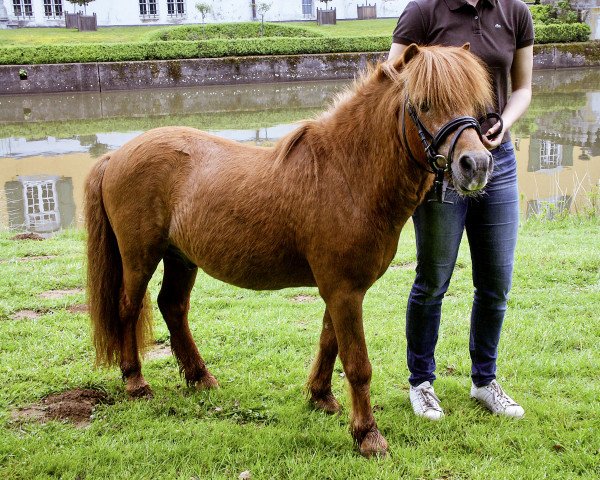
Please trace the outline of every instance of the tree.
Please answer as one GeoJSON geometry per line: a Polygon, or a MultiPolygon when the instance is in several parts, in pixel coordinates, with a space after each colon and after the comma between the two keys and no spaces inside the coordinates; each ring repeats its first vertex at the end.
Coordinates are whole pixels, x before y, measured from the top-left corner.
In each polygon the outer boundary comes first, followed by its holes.
{"type": "Polygon", "coordinates": [[[205,19],[207,14],[212,13],[212,7],[210,4],[202,2],[198,2],[195,6],[201,15],[202,19],[202,23],[203,37],[206,38],[205,27],[205,19]]]}
{"type": "Polygon", "coordinates": [[[86,13],[86,8],[88,4],[94,1],[95,0],[66,0],[70,3],[71,3],[75,6],[83,6],[84,8],[84,13],[86,13]]]}
{"type": "Polygon", "coordinates": [[[260,36],[263,36],[264,32],[264,16],[270,9],[272,5],[270,2],[259,2],[257,5],[257,11],[261,18],[260,36]]]}

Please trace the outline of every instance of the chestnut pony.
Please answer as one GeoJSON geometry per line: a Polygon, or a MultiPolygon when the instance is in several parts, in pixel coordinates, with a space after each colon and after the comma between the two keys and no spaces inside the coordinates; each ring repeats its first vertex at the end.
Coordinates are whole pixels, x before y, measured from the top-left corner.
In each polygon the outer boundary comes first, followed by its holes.
{"type": "MultiPolygon", "coordinates": [[[[98,364],[119,364],[130,396],[151,396],[151,389],[141,373],[140,354],[149,343],[151,323],[147,286],[161,259],[164,264],[164,275],[157,303],[170,332],[172,349],[188,384],[204,389],[218,386],[199,353],[188,327],[189,298],[198,269],[227,283],[254,290],[316,285],[326,305],[318,352],[307,383],[312,404],[329,413],[341,409],[331,390],[332,369],[338,353],[351,389],[351,431],[362,455],[385,454],[388,445],[376,426],[370,403],[371,370],[363,329],[362,304],[366,291],[386,270],[395,254],[401,229],[434,182],[421,138],[404,105],[409,100],[424,127],[433,134],[454,117],[480,115],[492,101],[487,71],[465,48],[421,47],[412,44],[395,64],[382,63],[368,71],[325,114],[303,123],[271,148],[243,145],[190,128],[168,127],[150,130],[98,160],[87,179],[85,216],[87,225],[88,297],[98,364]]],[[[492,169],[490,153],[484,148],[477,128],[469,128],[457,136],[450,135],[437,149],[445,156],[455,143],[450,175],[456,189],[465,194],[483,187],[492,169]]]]}

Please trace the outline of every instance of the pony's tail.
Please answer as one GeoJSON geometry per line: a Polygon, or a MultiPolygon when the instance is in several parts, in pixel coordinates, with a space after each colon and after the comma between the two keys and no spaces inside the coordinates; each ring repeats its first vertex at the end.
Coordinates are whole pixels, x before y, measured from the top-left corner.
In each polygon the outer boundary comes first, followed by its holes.
{"type": "MultiPolygon", "coordinates": [[[[87,229],[87,298],[92,327],[92,338],[96,353],[96,365],[118,365],[120,361],[123,329],[119,311],[123,271],[122,261],[117,242],[105,210],[102,197],[102,180],[110,157],[108,153],[96,162],[87,178],[85,186],[85,222],[87,229]]],[[[145,348],[152,337],[152,319],[148,291],[146,293],[136,328],[136,337],[138,348],[145,348]]]]}

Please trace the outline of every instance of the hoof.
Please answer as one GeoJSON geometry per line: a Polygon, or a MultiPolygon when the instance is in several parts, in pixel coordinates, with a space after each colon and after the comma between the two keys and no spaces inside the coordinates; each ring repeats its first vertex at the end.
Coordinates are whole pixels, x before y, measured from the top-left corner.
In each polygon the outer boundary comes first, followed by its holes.
{"type": "Polygon", "coordinates": [[[147,382],[146,384],[131,385],[127,385],[126,390],[130,398],[135,399],[153,399],[153,394],[152,390],[147,382]]]}
{"type": "Polygon", "coordinates": [[[385,457],[387,453],[388,445],[385,439],[378,430],[379,429],[375,428],[367,433],[360,444],[359,448],[361,455],[367,458],[376,457],[385,457]]]}
{"type": "Polygon", "coordinates": [[[311,396],[311,403],[314,409],[323,411],[328,414],[335,414],[341,412],[341,406],[332,394],[328,394],[324,396],[320,397],[311,396]]]}
{"type": "Polygon", "coordinates": [[[197,390],[202,390],[215,389],[219,387],[218,381],[216,379],[213,375],[207,372],[201,379],[194,382],[193,385],[197,390]]]}

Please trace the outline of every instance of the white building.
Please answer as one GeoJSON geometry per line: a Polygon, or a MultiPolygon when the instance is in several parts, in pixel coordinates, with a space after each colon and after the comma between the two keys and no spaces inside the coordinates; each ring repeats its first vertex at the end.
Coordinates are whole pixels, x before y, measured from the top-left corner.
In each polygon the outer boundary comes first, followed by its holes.
{"type": "MultiPolygon", "coordinates": [[[[202,16],[196,8],[197,3],[209,4],[212,11],[207,14],[205,21],[209,23],[224,22],[241,22],[261,19],[260,6],[266,4],[270,6],[264,14],[264,21],[282,21],[315,20],[317,8],[324,8],[326,4],[316,0],[187,0],[94,0],[85,8],[87,15],[96,14],[98,26],[153,25],[186,24],[197,24],[202,22],[202,16]]],[[[84,10],[64,0],[0,0],[5,6],[10,26],[46,27],[53,26],[64,26],[64,12],[72,12],[84,10]]],[[[363,5],[368,3],[362,0],[332,0],[328,2],[328,8],[336,8],[337,19],[357,19],[357,5],[363,5]]],[[[370,4],[377,4],[377,17],[398,17],[409,0],[371,0],[370,4]]]]}

